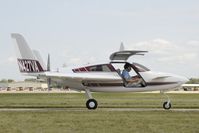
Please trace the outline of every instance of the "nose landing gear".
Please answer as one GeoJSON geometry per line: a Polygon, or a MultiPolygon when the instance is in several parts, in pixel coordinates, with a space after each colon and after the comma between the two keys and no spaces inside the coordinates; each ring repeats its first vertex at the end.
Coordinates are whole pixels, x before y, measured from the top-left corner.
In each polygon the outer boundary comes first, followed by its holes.
{"type": "Polygon", "coordinates": [[[171,108],[171,104],[170,101],[167,101],[163,103],[163,108],[167,110],[169,110],[171,108]]]}
{"type": "Polygon", "coordinates": [[[163,95],[167,97],[167,102],[166,100],[163,104],[163,108],[167,110],[169,110],[171,107],[171,102],[169,96],[163,92],[160,93],[165,94],[163,95]]]}

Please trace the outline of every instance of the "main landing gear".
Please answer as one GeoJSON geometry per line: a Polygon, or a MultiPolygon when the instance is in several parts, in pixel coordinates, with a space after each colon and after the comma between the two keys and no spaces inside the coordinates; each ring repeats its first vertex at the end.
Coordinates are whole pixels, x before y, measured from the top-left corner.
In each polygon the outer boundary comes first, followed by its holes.
{"type": "Polygon", "coordinates": [[[92,96],[90,90],[86,89],[85,88],[85,93],[88,99],[86,103],[86,106],[88,109],[92,109],[93,110],[97,108],[98,104],[96,100],[92,98],[92,96]]]}
{"type": "Polygon", "coordinates": [[[163,92],[160,92],[164,94],[164,96],[168,97],[167,98],[167,102],[166,100],[163,104],[163,108],[167,110],[169,110],[171,107],[171,102],[169,96],[167,95],[163,92]]]}
{"type": "MultiPolygon", "coordinates": [[[[97,108],[98,104],[96,100],[94,99],[93,98],[89,89],[85,89],[85,93],[88,99],[86,103],[86,107],[91,110],[93,110],[97,108]]],[[[163,103],[163,107],[165,110],[169,110],[171,107],[171,102],[169,96],[167,95],[163,92],[161,92],[167,99],[168,100],[163,103]]]]}

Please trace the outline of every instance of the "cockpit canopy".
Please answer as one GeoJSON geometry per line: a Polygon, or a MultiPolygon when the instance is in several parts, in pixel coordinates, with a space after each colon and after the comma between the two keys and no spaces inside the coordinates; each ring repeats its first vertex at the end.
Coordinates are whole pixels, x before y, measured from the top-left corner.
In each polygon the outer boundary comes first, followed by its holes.
{"type": "MultiPolygon", "coordinates": [[[[72,69],[72,71],[76,73],[81,72],[115,72],[117,68],[114,68],[114,66],[112,64],[118,61],[120,61],[117,63],[126,63],[126,59],[127,61],[129,57],[135,55],[145,55],[143,54],[149,51],[140,51],[136,50],[130,51],[130,50],[128,51],[121,51],[115,52],[112,54],[111,54],[110,58],[111,62],[108,64],[103,64],[88,66],[72,69]]],[[[136,69],[138,73],[139,72],[143,72],[148,71],[150,70],[144,66],[137,63],[133,63],[132,65],[133,69],[136,69]]]]}
{"type": "MultiPolygon", "coordinates": [[[[82,72],[114,72],[119,68],[114,68],[114,67],[111,63],[109,64],[101,64],[88,66],[72,69],[74,73],[75,71],[75,73],[82,72]]],[[[151,70],[146,67],[140,64],[136,63],[132,63],[132,67],[135,71],[135,68],[137,72],[144,72],[149,71],[151,70]]],[[[124,64],[127,62],[119,62],[121,65],[121,63],[124,64]]]]}
{"type": "Polygon", "coordinates": [[[143,54],[149,51],[142,51],[136,50],[138,51],[134,50],[129,51],[131,50],[128,51],[121,51],[115,52],[111,54],[110,59],[112,61],[117,61],[115,60],[120,61],[124,61],[128,60],[128,58],[134,55],[145,55],[143,54]]]}

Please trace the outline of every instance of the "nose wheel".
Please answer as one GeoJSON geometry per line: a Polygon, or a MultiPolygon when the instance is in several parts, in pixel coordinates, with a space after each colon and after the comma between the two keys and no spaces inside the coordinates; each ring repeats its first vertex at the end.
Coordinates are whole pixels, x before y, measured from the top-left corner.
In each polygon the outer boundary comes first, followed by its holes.
{"type": "Polygon", "coordinates": [[[167,95],[163,92],[161,93],[165,94],[163,95],[167,97],[167,102],[166,100],[163,104],[163,108],[166,110],[169,110],[171,107],[171,102],[169,96],[167,95]]]}
{"type": "Polygon", "coordinates": [[[163,108],[167,110],[169,110],[171,108],[171,104],[170,101],[167,101],[163,103],[163,108]]]}

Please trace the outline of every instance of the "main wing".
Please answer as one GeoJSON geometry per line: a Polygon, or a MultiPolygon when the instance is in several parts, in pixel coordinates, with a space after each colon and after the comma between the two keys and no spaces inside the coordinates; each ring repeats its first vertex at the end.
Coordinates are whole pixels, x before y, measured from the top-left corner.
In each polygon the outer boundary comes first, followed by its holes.
{"type": "Polygon", "coordinates": [[[56,78],[59,79],[71,80],[78,81],[92,81],[90,80],[97,81],[121,81],[120,75],[119,77],[117,73],[109,72],[111,73],[94,73],[96,72],[92,73],[93,72],[87,73],[67,73],[51,72],[45,72],[44,75],[39,75],[42,77],[56,78]]]}
{"type": "Polygon", "coordinates": [[[98,85],[103,84],[111,85],[114,84],[123,84],[123,82],[120,76],[116,73],[81,73],[67,73],[49,72],[45,72],[44,75],[40,75],[41,78],[50,78],[51,80],[56,82],[56,80],[60,84],[64,86],[67,86],[72,89],[79,90],[84,90],[86,86],[88,86],[92,84],[98,85]]]}

